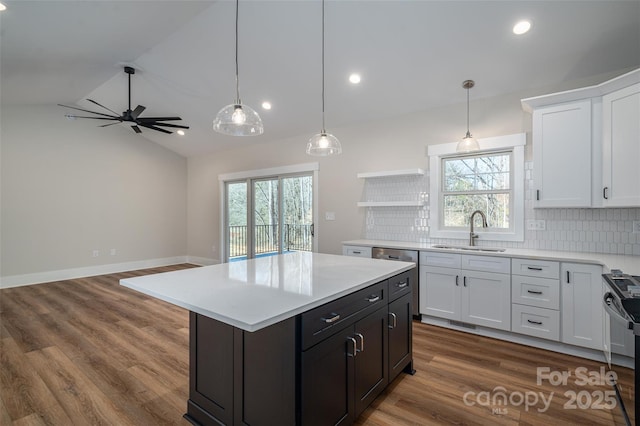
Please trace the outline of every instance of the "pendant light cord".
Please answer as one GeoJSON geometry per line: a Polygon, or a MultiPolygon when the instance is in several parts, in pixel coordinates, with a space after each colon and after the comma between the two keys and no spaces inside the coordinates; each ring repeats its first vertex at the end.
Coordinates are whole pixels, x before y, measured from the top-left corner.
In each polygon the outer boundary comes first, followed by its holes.
{"type": "Polygon", "coordinates": [[[470,133],[469,116],[469,92],[470,88],[468,86],[467,88],[467,135],[471,134],[470,133]]]}
{"type": "Polygon", "coordinates": [[[326,133],[325,128],[325,4],[324,0],[322,0],[322,62],[321,60],[322,67],[322,134],[326,133]]]}
{"type": "Polygon", "coordinates": [[[238,30],[239,0],[236,0],[235,33],[235,60],[236,82],[236,96],[237,104],[239,105],[241,104],[239,92],[239,76],[238,53],[238,30]]]}

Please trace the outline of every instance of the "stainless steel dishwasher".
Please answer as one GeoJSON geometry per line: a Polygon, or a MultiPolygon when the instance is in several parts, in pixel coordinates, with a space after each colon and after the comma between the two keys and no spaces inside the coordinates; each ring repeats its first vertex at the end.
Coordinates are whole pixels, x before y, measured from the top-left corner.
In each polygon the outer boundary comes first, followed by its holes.
{"type": "Polygon", "coordinates": [[[419,284],[418,286],[419,275],[418,270],[419,264],[418,260],[419,256],[419,252],[414,250],[407,250],[387,248],[377,247],[372,247],[372,258],[399,261],[412,262],[417,266],[411,270],[411,274],[409,278],[412,289],[413,309],[413,317],[419,317],[419,284]]]}

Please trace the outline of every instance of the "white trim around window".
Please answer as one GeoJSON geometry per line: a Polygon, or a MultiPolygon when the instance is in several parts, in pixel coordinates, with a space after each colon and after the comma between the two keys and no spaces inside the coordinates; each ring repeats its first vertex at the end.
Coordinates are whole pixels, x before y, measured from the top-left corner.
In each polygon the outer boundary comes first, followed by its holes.
{"type": "MultiPolygon", "coordinates": [[[[475,227],[480,241],[524,241],[524,201],[525,197],[524,178],[524,147],[526,143],[526,133],[520,133],[511,135],[479,139],[480,149],[477,153],[483,153],[511,151],[513,162],[513,200],[512,204],[514,229],[510,232],[483,232],[482,228],[475,227]]],[[[470,230],[442,230],[440,217],[441,213],[442,172],[441,167],[443,158],[454,158],[460,155],[456,153],[457,142],[428,146],[428,152],[430,168],[430,226],[429,237],[434,238],[461,239],[468,240],[470,230]]]]}

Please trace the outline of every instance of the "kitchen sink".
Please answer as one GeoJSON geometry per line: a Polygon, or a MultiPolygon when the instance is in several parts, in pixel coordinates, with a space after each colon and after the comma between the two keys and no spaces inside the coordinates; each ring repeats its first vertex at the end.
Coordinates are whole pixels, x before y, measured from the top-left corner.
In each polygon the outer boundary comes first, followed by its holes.
{"type": "Polygon", "coordinates": [[[503,248],[495,248],[475,246],[468,246],[446,245],[433,245],[432,248],[444,249],[459,250],[477,251],[484,252],[503,252],[507,250],[503,248]]]}

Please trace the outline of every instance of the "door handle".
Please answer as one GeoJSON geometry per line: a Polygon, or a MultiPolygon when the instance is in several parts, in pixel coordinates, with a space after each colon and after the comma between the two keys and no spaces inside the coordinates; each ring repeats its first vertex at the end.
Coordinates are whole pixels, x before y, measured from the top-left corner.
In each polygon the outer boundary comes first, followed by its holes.
{"type": "Polygon", "coordinates": [[[356,340],[352,337],[350,337],[346,339],[351,342],[353,351],[354,352],[350,353],[347,350],[347,355],[350,357],[356,357],[357,351],[357,344],[356,340]]]}
{"type": "Polygon", "coordinates": [[[401,282],[396,284],[397,287],[400,288],[404,288],[408,286],[408,284],[405,280],[405,282],[401,282]]]}
{"type": "Polygon", "coordinates": [[[376,295],[370,295],[366,300],[371,303],[372,303],[376,302],[380,300],[380,296],[376,295]]]}
{"type": "Polygon", "coordinates": [[[331,312],[332,317],[328,318],[321,318],[325,323],[330,324],[335,322],[341,318],[340,314],[332,313],[331,312]]]}
{"type": "Polygon", "coordinates": [[[397,317],[395,313],[391,312],[389,312],[389,314],[393,320],[392,322],[393,323],[388,325],[388,328],[392,329],[396,328],[397,324],[397,317]]]}
{"type": "Polygon", "coordinates": [[[360,338],[360,349],[355,348],[357,352],[363,352],[364,350],[364,337],[363,335],[359,333],[355,333],[355,336],[360,338]]]}

